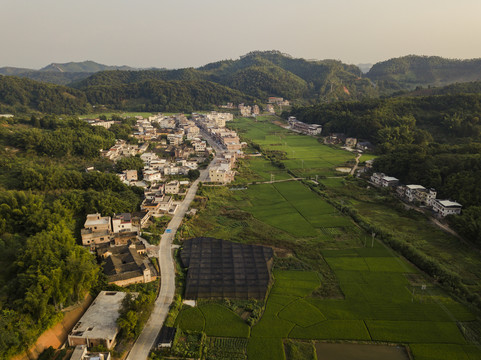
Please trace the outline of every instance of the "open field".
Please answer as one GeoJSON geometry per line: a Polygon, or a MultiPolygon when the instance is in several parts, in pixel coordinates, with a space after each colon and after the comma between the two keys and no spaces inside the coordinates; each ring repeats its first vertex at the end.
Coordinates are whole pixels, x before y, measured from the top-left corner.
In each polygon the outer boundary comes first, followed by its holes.
{"type": "Polygon", "coordinates": [[[280,229],[300,237],[313,237],[319,234],[319,228],[324,227],[349,227],[353,225],[349,219],[340,215],[336,209],[316,195],[302,184],[296,181],[282,183],[266,184],[251,186],[243,192],[244,196],[244,203],[240,206],[245,210],[250,212],[258,219],[280,229]]]}
{"type": "MultiPolygon", "coordinates": [[[[238,324],[239,317],[226,308],[224,312],[217,307],[182,310],[177,322],[181,328],[202,329],[215,336],[248,337],[247,354],[249,359],[285,359],[283,343],[284,339],[372,341],[407,344],[411,347],[415,359],[438,359],[429,352],[437,354],[439,348],[445,348],[450,357],[442,354],[439,359],[481,359],[481,351],[466,340],[459,324],[468,325],[476,321],[476,315],[469,309],[455,300],[415,267],[382,243],[359,228],[354,222],[299,181],[281,183],[249,185],[246,190],[233,191],[220,187],[203,189],[201,195],[209,199],[207,206],[197,217],[185,224],[191,236],[212,236],[236,241],[273,246],[281,256],[273,273],[275,280],[265,304],[264,312],[260,320],[249,329],[238,324]],[[230,323],[235,330],[225,329],[223,322],[230,323]],[[230,335],[220,335],[219,328],[230,335]]],[[[354,207],[366,217],[392,231],[407,237],[415,245],[441,256],[445,264],[472,281],[471,286],[479,286],[478,276],[481,268],[480,256],[463,248],[458,241],[433,227],[424,217],[405,211],[376,190],[354,185],[347,177],[319,178],[330,197],[354,207]]],[[[277,149],[297,146],[295,153],[304,159],[304,166],[319,166],[321,157],[310,163],[307,158],[313,154],[324,153],[324,158],[334,157],[323,165],[327,173],[331,171],[333,163],[352,157],[349,153],[338,156],[338,150],[319,144],[315,139],[295,134],[291,136],[286,130],[265,122],[249,120],[233,122],[247,135],[264,149],[277,149]],[[311,148],[311,152],[302,150],[302,145],[311,148]]],[[[270,179],[271,164],[263,158],[245,159],[245,164],[256,176],[270,179]]],[[[282,160],[289,169],[290,156],[287,150],[288,160],[282,160]]]]}
{"type": "Polygon", "coordinates": [[[184,330],[197,331],[204,331],[208,336],[219,337],[245,338],[248,337],[249,331],[248,325],[236,314],[225,307],[218,304],[205,304],[195,308],[185,307],[180,313],[176,321],[177,325],[184,330]]]}
{"type": "Polygon", "coordinates": [[[354,155],[348,152],[326,146],[321,147],[317,139],[312,137],[291,132],[271,123],[269,117],[264,117],[256,121],[250,118],[240,118],[228,124],[229,127],[235,129],[241,137],[259,145],[264,150],[274,150],[284,152],[288,159],[283,161],[287,168],[294,172],[297,176],[301,177],[336,174],[335,167],[346,163],[354,161],[354,155]]]}
{"type": "Polygon", "coordinates": [[[381,195],[377,189],[367,189],[353,181],[346,181],[341,187],[328,187],[328,193],[333,197],[353,207],[359,214],[384,232],[411,244],[426,254],[434,258],[445,267],[461,277],[465,286],[481,296],[481,253],[453,236],[444,232],[429,221],[424,215],[411,211],[405,211],[400,203],[388,195],[381,195]]]}

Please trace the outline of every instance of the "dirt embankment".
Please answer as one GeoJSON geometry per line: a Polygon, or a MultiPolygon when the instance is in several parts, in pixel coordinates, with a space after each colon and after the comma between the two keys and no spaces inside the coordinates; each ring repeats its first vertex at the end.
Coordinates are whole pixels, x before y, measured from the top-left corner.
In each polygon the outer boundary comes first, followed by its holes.
{"type": "Polygon", "coordinates": [[[38,357],[43,351],[51,346],[56,349],[62,346],[66,341],[71,330],[93,301],[92,295],[88,294],[85,298],[82,303],[65,309],[64,311],[64,316],[63,320],[44,332],[38,339],[37,341],[29,350],[22,354],[15,356],[10,360],[28,360],[37,359],[38,357]]]}

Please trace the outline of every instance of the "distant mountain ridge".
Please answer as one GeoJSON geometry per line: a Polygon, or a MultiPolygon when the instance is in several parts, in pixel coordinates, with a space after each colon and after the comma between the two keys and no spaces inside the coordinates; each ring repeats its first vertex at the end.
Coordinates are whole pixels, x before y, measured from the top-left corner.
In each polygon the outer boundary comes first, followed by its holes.
{"type": "MultiPolygon", "coordinates": [[[[28,78],[44,83],[52,83],[75,88],[85,95],[90,105],[100,105],[114,109],[149,111],[172,111],[201,108],[208,109],[225,102],[245,102],[262,104],[270,96],[284,97],[299,106],[340,101],[352,101],[390,96],[421,96],[460,93],[480,93],[481,59],[460,60],[411,55],[374,64],[366,75],[358,66],[343,63],[337,60],[308,60],[273,51],[253,51],[235,60],[221,60],[197,68],[165,69],[137,69],[126,66],[109,66],[90,61],[51,64],[39,70],[33,70],[9,67],[0,68],[0,74],[28,78]]],[[[33,86],[19,82],[14,88],[19,89],[24,85],[29,88],[33,86]]],[[[32,101],[27,107],[34,109],[40,108],[32,101]]],[[[17,102],[25,106],[23,95],[17,102]]]]}
{"type": "Polygon", "coordinates": [[[81,62],[55,63],[53,63],[39,70],[40,71],[68,72],[74,72],[78,73],[80,72],[93,73],[101,71],[114,70],[136,70],[135,68],[124,65],[120,66],[111,66],[102,64],[89,60],[81,62]]]}
{"type": "Polygon", "coordinates": [[[309,61],[304,59],[297,59],[277,51],[254,51],[243,56],[236,60],[224,60],[208,64],[198,68],[187,68],[175,70],[105,71],[96,73],[91,76],[71,85],[80,89],[86,89],[91,86],[107,86],[126,84],[131,84],[149,80],[181,80],[196,81],[205,80],[229,87],[260,99],[264,99],[270,96],[279,96],[301,102],[342,100],[357,99],[377,95],[374,86],[370,80],[363,78],[360,69],[353,65],[348,65],[336,60],[309,61]]]}
{"type": "Polygon", "coordinates": [[[136,70],[135,68],[124,65],[122,66],[111,66],[98,63],[89,60],[87,61],[79,62],[57,63],[53,63],[38,70],[34,69],[11,67],[4,67],[0,68],[0,75],[15,76],[32,79],[33,80],[56,84],[59,85],[66,85],[86,78],[99,71],[118,70],[136,70]]]}

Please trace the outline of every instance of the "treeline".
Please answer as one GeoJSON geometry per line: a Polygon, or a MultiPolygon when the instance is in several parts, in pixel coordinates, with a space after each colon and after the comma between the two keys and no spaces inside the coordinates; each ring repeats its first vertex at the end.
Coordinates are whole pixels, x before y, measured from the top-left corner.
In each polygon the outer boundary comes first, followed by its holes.
{"type": "Polygon", "coordinates": [[[402,97],[383,99],[374,99],[352,102],[341,102],[330,104],[322,104],[306,107],[294,107],[290,113],[284,116],[292,115],[305,122],[323,125],[323,133],[339,132],[350,136],[368,140],[379,145],[381,150],[390,148],[397,145],[430,143],[433,139],[439,142],[455,143],[461,141],[479,140],[481,133],[481,94],[457,94],[425,97],[402,97]]]}
{"type": "Polygon", "coordinates": [[[81,299],[96,282],[99,269],[93,258],[86,249],[77,245],[73,235],[73,213],[58,201],[49,202],[44,196],[22,191],[0,191],[0,257],[2,265],[0,287],[1,300],[0,333],[0,359],[7,359],[16,353],[25,349],[37,338],[40,333],[59,319],[59,309],[81,299]]]}
{"type": "Polygon", "coordinates": [[[91,108],[84,93],[80,91],[67,87],[39,82],[24,78],[9,76],[0,76],[0,113],[10,112],[19,113],[25,113],[34,110],[44,113],[57,114],[78,114],[87,113],[91,108]]]}
{"type": "Polygon", "coordinates": [[[249,103],[256,102],[255,98],[246,95],[240,92],[212,82],[206,81],[172,81],[150,80],[144,82],[125,85],[109,86],[92,86],[85,89],[84,91],[90,103],[95,104],[103,104],[113,108],[121,110],[140,111],[149,111],[153,112],[162,111],[170,112],[181,111],[190,112],[201,109],[209,110],[214,109],[217,105],[229,102],[240,103],[244,102],[249,103]]]}

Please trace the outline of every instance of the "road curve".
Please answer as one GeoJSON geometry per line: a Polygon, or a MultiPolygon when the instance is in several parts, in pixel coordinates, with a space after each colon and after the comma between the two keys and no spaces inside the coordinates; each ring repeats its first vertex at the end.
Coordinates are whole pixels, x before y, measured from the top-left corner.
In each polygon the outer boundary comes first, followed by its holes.
{"type": "MultiPolygon", "coordinates": [[[[166,318],[175,294],[175,264],[172,255],[172,243],[183,218],[196,194],[200,182],[207,180],[210,167],[215,164],[217,159],[214,159],[205,170],[201,170],[199,178],[192,184],[185,197],[168,225],[167,229],[170,229],[170,234],[165,232],[161,237],[158,256],[161,276],[161,288],[150,317],[145,326],[126,359],[127,360],[146,360],[151,350],[155,344],[156,339],[166,318]]],[[[216,150],[221,148],[215,146],[216,150]]],[[[221,153],[219,150],[217,156],[221,153]]]]}

